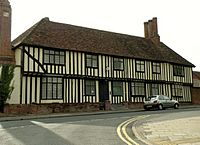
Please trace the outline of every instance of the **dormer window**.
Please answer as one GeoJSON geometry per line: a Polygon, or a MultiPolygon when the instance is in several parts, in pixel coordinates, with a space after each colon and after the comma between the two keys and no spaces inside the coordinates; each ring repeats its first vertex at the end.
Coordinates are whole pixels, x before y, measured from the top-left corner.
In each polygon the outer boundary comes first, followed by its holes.
{"type": "Polygon", "coordinates": [[[122,58],[114,58],[114,70],[123,70],[124,68],[124,62],[122,58]]]}
{"type": "Polygon", "coordinates": [[[179,65],[174,65],[173,68],[173,72],[174,76],[179,76],[183,77],[184,75],[184,67],[179,65]]]}

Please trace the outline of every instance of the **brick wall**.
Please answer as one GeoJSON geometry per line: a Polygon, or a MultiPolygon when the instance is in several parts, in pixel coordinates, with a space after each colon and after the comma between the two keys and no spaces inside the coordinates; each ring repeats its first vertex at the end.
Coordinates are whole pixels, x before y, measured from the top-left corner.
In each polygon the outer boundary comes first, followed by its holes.
{"type": "Polygon", "coordinates": [[[31,104],[27,105],[21,104],[9,104],[5,105],[4,109],[4,113],[7,114],[41,114],[58,113],[62,113],[79,112],[87,112],[98,111],[99,109],[99,103],[84,103],[68,104],[62,103],[64,104],[58,103],[53,103],[49,104],[31,104]]]}
{"type": "Polygon", "coordinates": [[[200,104],[200,88],[194,88],[193,86],[192,91],[192,103],[195,104],[200,104]]]}
{"type": "Polygon", "coordinates": [[[8,0],[4,0],[4,1],[1,0],[0,3],[0,64],[15,64],[15,59],[14,52],[15,51],[11,50],[11,8],[10,4],[8,0]]]}

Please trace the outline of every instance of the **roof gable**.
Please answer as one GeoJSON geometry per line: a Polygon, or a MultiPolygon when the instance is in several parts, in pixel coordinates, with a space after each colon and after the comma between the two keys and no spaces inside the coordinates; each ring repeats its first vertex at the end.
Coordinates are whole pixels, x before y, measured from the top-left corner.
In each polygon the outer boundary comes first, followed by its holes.
{"type": "Polygon", "coordinates": [[[180,64],[193,67],[195,66],[189,62],[176,53],[164,44],[165,43],[160,43],[160,45],[155,45],[150,39],[122,34],[110,32],[88,28],[59,23],[49,21],[49,18],[44,18],[21,35],[14,40],[11,44],[15,47],[20,44],[34,45],[37,46],[54,48],[87,52],[119,56],[136,58],[137,59],[144,59],[151,60],[168,62],[180,64]]]}

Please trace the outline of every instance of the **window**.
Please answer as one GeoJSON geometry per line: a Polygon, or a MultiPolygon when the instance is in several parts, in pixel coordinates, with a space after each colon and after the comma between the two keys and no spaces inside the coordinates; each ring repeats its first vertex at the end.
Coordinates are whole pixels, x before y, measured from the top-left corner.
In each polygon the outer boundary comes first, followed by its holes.
{"type": "Polygon", "coordinates": [[[62,98],[63,94],[62,96],[63,88],[63,83],[62,78],[52,77],[45,77],[47,78],[43,78],[42,81],[42,95],[41,99],[45,100],[49,100],[62,99],[63,97],[62,98]]]}
{"type": "Polygon", "coordinates": [[[122,96],[123,94],[123,82],[113,82],[113,95],[116,96],[122,96]]]}
{"type": "Polygon", "coordinates": [[[117,70],[123,70],[124,68],[123,59],[121,58],[114,58],[114,69],[117,70]]]}
{"type": "Polygon", "coordinates": [[[133,82],[135,83],[131,83],[132,96],[145,96],[145,84],[140,82],[133,82]]]}
{"type": "Polygon", "coordinates": [[[161,72],[161,67],[160,63],[153,62],[152,66],[152,70],[154,74],[160,74],[161,72]]]}
{"type": "Polygon", "coordinates": [[[157,84],[151,84],[151,95],[158,95],[159,93],[159,85],[157,84]]]}
{"type": "Polygon", "coordinates": [[[172,85],[172,96],[177,97],[182,97],[183,96],[182,91],[182,86],[180,85],[172,85]]]}
{"type": "Polygon", "coordinates": [[[183,66],[175,65],[174,64],[173,69],[174,76],[184,76],[184,67],[183,66]]]}
{"type": "Polygon", "coordinates": [[[87,97],[88,96],[95,96],[96,94],[96,81],[92,80],[86,80],[85,83],[85,88],[87,97]]]}
{"type": "Polygon", "coordinates": [[[145,62],[143,61],[136,60],[136,71],[139,72],[144,72],[145,70],[145,62]]]}
{"type": "Polygon", "coordinates": [[[98,66],[98,59],[97,55],[92,55],[86,54],[86,67],[90,67],[97,68],[98,66]]]}
{"type": "Polygon", "coordinates": [[[65,63],[65,52],[64,51],[60,51],[48,50],[44,50],[44,63],[47,64],[53,64],[64,65],[65,63]]]}

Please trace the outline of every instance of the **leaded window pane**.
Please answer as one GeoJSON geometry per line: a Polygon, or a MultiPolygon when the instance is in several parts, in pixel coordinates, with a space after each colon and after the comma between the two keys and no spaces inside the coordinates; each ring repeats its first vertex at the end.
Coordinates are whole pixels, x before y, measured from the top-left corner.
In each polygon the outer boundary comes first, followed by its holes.
{"type": "Polygon", "coordinates": [[[145,70],[145,65],[144,61],[142,61],[136,60],[136,71],[140,72],[144,72],[145,70]]]}
{"type": "Polygon", "coordinates": [[[55,99],[62,99],[63,83],[62,78],[52,77],[46,77],[48,78],[43,78],[42,81],[42,99],[50,99],[48,100],[55,99]]]}
{"type": "Polygon", "coordinates": [[[120,96],[124,95],[123,94],[123,82],[113,82],[113,95],[120,96]]]}
{"type": "Polygon", "coordinates": [[[57,84],[53,84],[53,99],[56,99],[57,97],[57,84]]]}
{"type": "Polygon", "coordinates": [[[44,54],[44,63],[49,63],[49,55],[48,54],[44,54]]]}
{"type": "Polygon", "coordinates": [[[60,65],[58,64],[63,65],[65,64],[64,58],[65,60],[65,56],[64,53],[65,55],[64,51],[60,51],[48,50],[44,50],[44,63],[49,64],[57,64],[60,65]]]}
{"type": "MultiPolygon", "coordinates": [[[[60,56],[60,64],[64,64],[64,55],[62,56],[60,56]]],[[[64,52],[63,51],[63,53],[64,53],[64,52]]]]}
{"type": "Polygon", "coordinates": [[[54,55],[50,55],[50,63],[54,63],[54,55]]]}
{"type": "Polygon", "coordinates": [[[55,55],[55,64],[59,64],[60,62],[59,63],[60,59],[60,56],[59,55],[55,55]]]}
{"type": "Polygon", "coordinates": [[[153,62],[153,73],[160,73],[161,72],[161,68],[160,63],[157,63],[153,62]]]}
{"type": "Polygon", "coordinates": [[[86,86],[85,85],[86,89],[86,95],[87,95],[91,96],[96,94],[96,82],[92,80],[86,80],[86,84],[85,82],[86,86]]]}
{"type": "Polygon", "coordinates": [[[182,87],[181,85],[172,85],[172,92],[173,96],[180,96],[178,97],[183,96],[182,87]]]}
{"type": "Polygon", "coordinates": [[[47,87],[48,90],[47,99],[52,99],[53,96],[52,95],[53,91],[51,90],[53,90],[52,85],[51,83],[48,83],[48,89],[47,87]]]}
{"type": "Polygon", "coordinates": [[[58,79],[59,78],[53,77],[53,83],[57,83],[58,79]]]}
{"type": "Polygon", "coordinates": [[[158,95],[159,93],[159,85],[157,84],[152,84],[151,87],[151,95],[158,95]]]}
{"type": "Polygon", "coordinates": [[[46,99],[46,84],[42,84],[42,99],[46,99]]]}
{"type": "Polygon", "coordinates": [[[132,85],[132,95],[144,96],[145,94],[145,87],[144,83],[136,82],[134,83],[132,83],[131,87],[132,85]]]}
{"type": "Polygon", "coordinates": [[[64,56],[64,52],[62,51],[60,51],[60,55],[63,56],[64,56]]]}
{"type": "Polygon", "coordinates": [[[62,84],[58,84],[58,99],[62,99],[62,84]]]}
{"type": "Polygon", "coordinates": [[[173,67],[174,75],[177,76],[184,76],[184,67],[183,66],[175,65],[173,67]]]}
{"type": "Polygon", "coordinates": [[[92,55],[86,54],[86,67],[97,67],[98,65],[97,64],[98,60],[96,59],[98,59],[97,55],[92,55]]]}
{"type": "Polygon", "coordinates": [[[50,50],[50,54],[54,54],[54,51],[52,50],[50,50]]]}
{"type": "Polygon", "coordinates": [[[92,66],[95,67],[97,67],[97,59],[95,57],[92,62],[92,66]]]}
{"type": "Polygon", "coordinates": [[[124,70],[123,69],[123,65],[124,67],[123,63],[123,59],[121,58],[114,58],[114,69],[124,70]]]}

